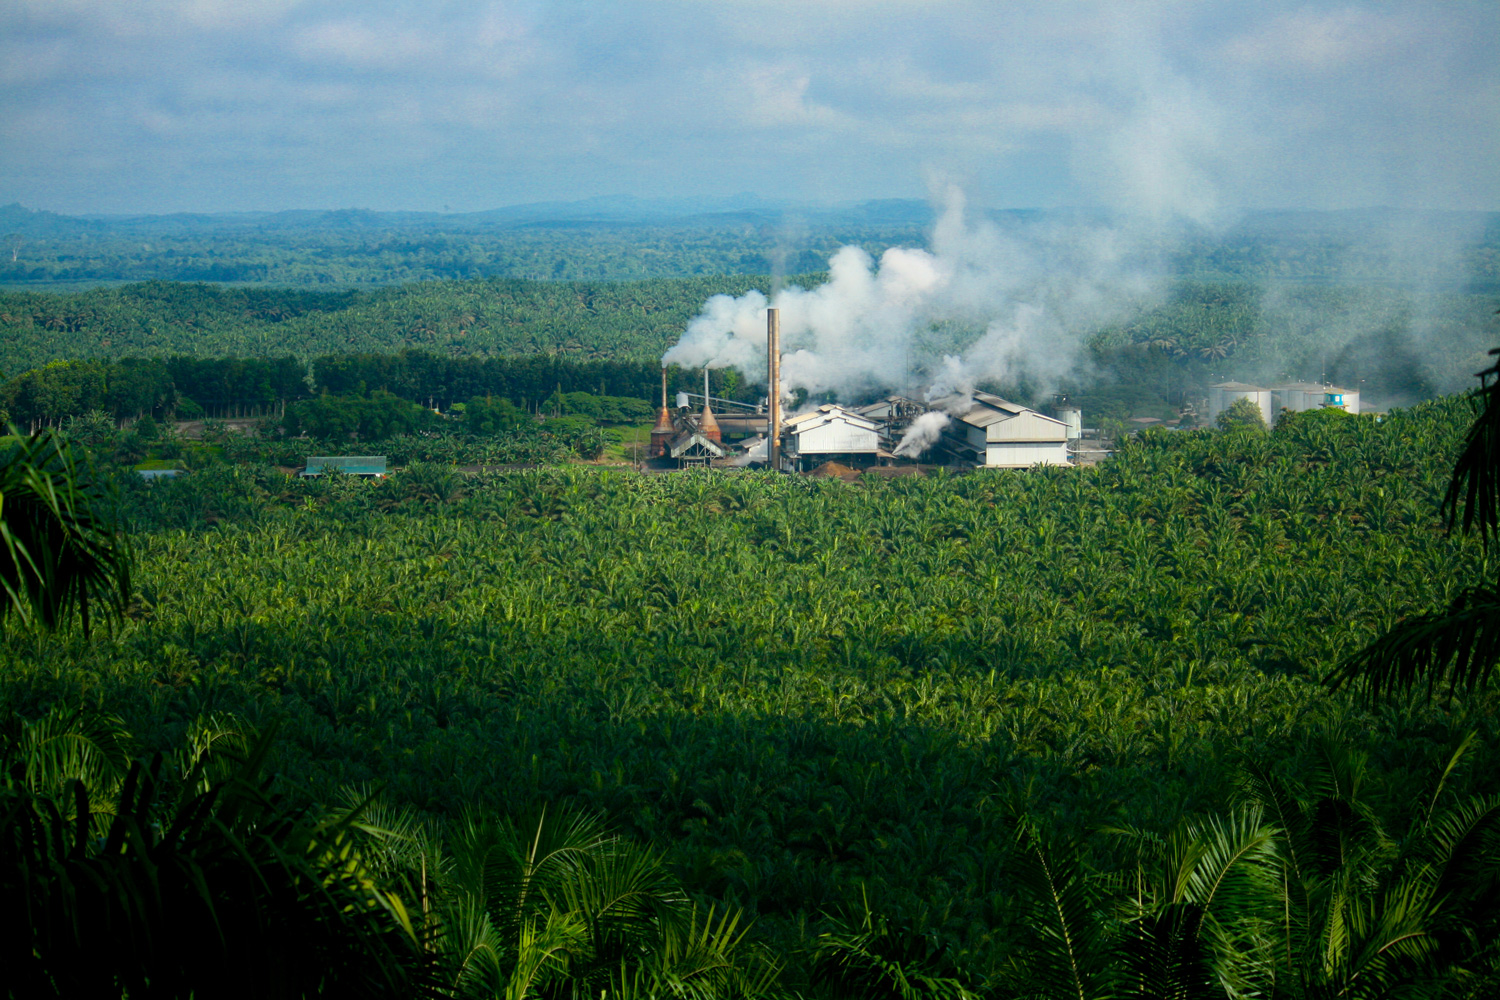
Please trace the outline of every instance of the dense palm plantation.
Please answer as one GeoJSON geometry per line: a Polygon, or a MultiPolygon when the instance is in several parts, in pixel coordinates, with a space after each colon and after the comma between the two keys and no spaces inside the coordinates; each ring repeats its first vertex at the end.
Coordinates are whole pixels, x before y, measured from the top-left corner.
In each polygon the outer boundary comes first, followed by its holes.
{"type": "Polygon", "coordinates": [[[1471,411],[1448,399],[1374,420],[1315,414],[1261,429],[1148,436],[1097,468],[846,482],[723,474],[659,477],[564,468],[442,482],[432,466],[384,482],[293,482],[271,470],[226,466],[154,485],[123,483],[119,509],[132,525],[138,584],[123,627],[105,641],[11,626],[3,647],[6,700],[25,719],[56,703],[104,707],[122,720],[132,755],[182,751],[213,718],[243,733],[272,733],[267,762],[311,823],[349,823],[352,856],[408,918],[417,972],[434,989],[486,996],[622,992],[733,995],[794,990],[825,996],[1384,996],[1398,986],[1437,995],[1487,995],[1495,973],[1495,727],[1492,694],[1461,692],[1447,702],[1368,701],[1327,690],[1321,679],[1400,617],[1447,604],[1487,573],[1483,549],[1444,533],[1439,504],[1471,411]],[[571,836],[586,850],[553,869],[542,910],[515,907],[515,885],[571,836]],[[633,886],[618,935],[608,887],[633,886]]]}

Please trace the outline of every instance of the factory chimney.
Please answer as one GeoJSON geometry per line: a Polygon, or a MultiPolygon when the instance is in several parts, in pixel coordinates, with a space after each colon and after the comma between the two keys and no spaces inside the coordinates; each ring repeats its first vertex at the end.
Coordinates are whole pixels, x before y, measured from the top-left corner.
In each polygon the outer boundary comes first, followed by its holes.
{"type": "Polygon", "coordinates": [[[699,432],[706,438],[719,444],[722,440],[721,430],[711,409],[709,399],[709,380],[708,369],[704,367],[704,404],[699,423],[699,432]]]}
{"type": "Polygon", "coordinates": [[[651,432],[648,451],[649,457],[654,458],[662,456],[667,450],[668,443],[674,434],[674,430],[669,409],[667,403],[667,373],[665,368],[662,368],[662,403],[657,418],[656,423],[651,432]]]}
{"type": "Polygon", "coordinates": [[[768,419],[767,454],[770,468],[780,472],[781,395],[780,372],[780,336],[779,309],[770,308],[767,315],[768,321],[768,419]]]}

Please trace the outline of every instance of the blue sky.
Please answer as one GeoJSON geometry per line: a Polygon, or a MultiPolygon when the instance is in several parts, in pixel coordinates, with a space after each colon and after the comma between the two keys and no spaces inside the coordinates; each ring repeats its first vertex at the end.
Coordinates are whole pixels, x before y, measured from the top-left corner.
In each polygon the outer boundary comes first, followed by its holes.
{"type": "Polygon", "coordinates": [[[1244,207],[1500,209],[1500,3],[1356,3],[949,2],[892,0],[543,3],[363,0],[9,0],[0,11],[0,201],[70,213],[359,208],[469,211],[533,201],[625,194],[647,197],[756,195],[816,203],[924,195],[940,183],[957,182],[978,202],[997,207],[1102,205],[1135,213],[1205,219],[1244,207]]]}

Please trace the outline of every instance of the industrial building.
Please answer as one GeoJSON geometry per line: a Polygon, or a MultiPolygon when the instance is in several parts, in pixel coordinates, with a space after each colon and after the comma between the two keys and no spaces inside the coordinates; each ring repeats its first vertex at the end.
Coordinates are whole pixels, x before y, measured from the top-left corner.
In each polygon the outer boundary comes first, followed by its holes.
{"type": "Polygon", "coordinates": [[[316,477],[328,472],[332,472],[368,478],[384,478],[388,473],[386,456],[314,456],[307,459],[303,470],[298,474],[302,477],[316,477]]]}
{"type": "Polygon", "coordinates": [[[838,461],[856,468],[868,466],[881,459],[894,457],[881,448],[881,428],[876,421],[841,406],[829,404],[789,418],[785,422],[783,434],[783,455],[787,464],[797,471],[805,471],[814,465],[829,461],[838,461]]]}
{"type": "Polygon", "coordinates": [[[1069,424],[993,394],[977,392],[936,401],[934,407],[950,414],[952,422],[944,432],[943,443],[954,458],[963,463],[992,468],[1026,468],[1038,465],[1069,465],[1069,424]]]}
{"type": "Polygon", "coordinates": [[[760,406],[710,397],[706,369],[701,411],[693,413],[691,394],[678,392],[676,410],[668,406],[666,374],[663,370],[661,407],[650,436],[648,465],[660,469],[713,465],[762,466],[783,471],[803,471],[831,463],[860,468],[924,459],[962,466],[994,468],[1028,468],[1040,465],[1071,465],[1073,452],[1081,447],[1082,415],[1076,406],[1060,405],[1058,419],[986,392],[971,392],[924,404],[903,396],[890,396],[858,409],[835,404],[822,405],[784,420],[781,414],[779,311],[767,310],[768,395],[760,406]],[[896,453],[903,438],[908,443],[899,459],[896,453]],[[938,411],[943,418],[925,418],[938,411]]]}
{"type": "Polygon", "coordinates": [[[715,459],[724,459],[730,451],[719,442],[712,439],[697,427],[688,427],[667,443],[666,456],[675,461],[679,468],[708,467],[715,459]]]}

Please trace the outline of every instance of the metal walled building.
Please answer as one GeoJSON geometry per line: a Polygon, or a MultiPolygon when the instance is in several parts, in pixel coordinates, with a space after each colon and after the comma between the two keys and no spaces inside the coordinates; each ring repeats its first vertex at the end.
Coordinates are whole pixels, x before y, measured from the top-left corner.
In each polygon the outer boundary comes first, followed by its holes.
{"type": "Polygon", "coordinates": [[[1360,400],[1358,391],[1351,391],[1327,384],[1303,382],[1281,384],[1273,387],[1274,407],[1278,416],[1283,409],[1292,412],[1326,408],[1338,408],[1355,415],[1360,412],[1360,400]]]}
{"type": "Polygon", "coordinates": [[[880,456],[880,431],[877,422],[840,406],[830,404],[787,419],[784,423],[784,457],[797,469],[810,462],[822,462],[836,457],[872,461],[880,456]]]}
{"type": "Polygon", "coordinates": [[[729,451],[719,442],[711,439],[700,432],[699,428],[690,426],[667,444],[665,457],[677,462],[679,468],[707,468],[713,460],[725,458],[729,451]]]}
{"type": "Polygon", "coordinates": [[[1070,465],[1068,449],[1069,431],[1067,423],[989,393],[976,392],[969,396],[937,401],[937,407],[951,414],[958,414],[944,435],[948,448],[961,459],[983,467],[1006,468],[1026,468],[1038,465],[1070,465]]]}
{"type": "Polygon", "coordinates": [[[330,471],[335,471],[343,474],[371,478],[384,478],[387,474],[387,456],[312,456],[307,459],[303,470],[298,474],[302,477],[315,477],[330,471]]]}
{"type": "Polygon", "coordinates": [[[1240,399],[1248,399],[1256,405],[1268,427],[1272,424],[1276,411],[1273,407],[1273,392],[1265,387],[1232,381],[1214,385],[1209,388],[1208,411],[1208,420],[1210,424],[1217,423],[1218,416],[1240,399]]]}

